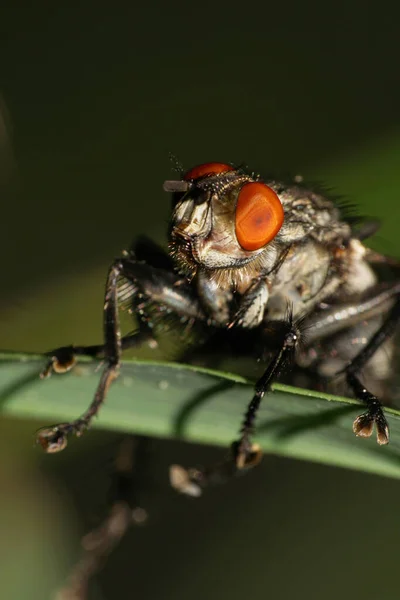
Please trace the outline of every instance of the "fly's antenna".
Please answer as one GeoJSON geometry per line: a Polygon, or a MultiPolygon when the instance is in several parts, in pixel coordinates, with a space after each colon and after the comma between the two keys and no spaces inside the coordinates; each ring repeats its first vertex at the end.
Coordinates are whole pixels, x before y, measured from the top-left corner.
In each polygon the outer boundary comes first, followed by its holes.
{"type": "Polygon", "coordinates": [[[185,171],[183,165],[176,155],[171,152],[169,152],[169,159],[172,166],[172,170],[179,174],[180,178],[182,176],[185,171]]]}

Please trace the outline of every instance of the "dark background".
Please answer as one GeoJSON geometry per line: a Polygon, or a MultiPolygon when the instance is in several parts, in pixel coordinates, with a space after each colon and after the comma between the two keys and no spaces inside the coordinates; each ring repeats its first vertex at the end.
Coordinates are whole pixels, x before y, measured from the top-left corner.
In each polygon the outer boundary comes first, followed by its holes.
{"type": "MultiPolygon", "coordinates": [[[[0,124],[1,256],[0,334],[1,348],[35,352],[71,342],[93,343],[101,339],[102,295],[107,264],[141,231],[164,243],[170,199],[162,192],[162,181],[172,176],[168,153],[174,152],[186,167],[205,161],[242,161],[265,173],[298,173],[321,180],[359,205],[359,212],[381,216],[383,227],[372,243],[380,250],[400,257],[399,224],[400,106],[398,13],[390,4],[357,2],[195,3],[42,3],[15,2],[0,10],[0,92],[3,118],[0,124]]],[[[133,531],[116,551],[92,589],[94,599],[145,598],[283,598],[398,598],[397,554],[400,538],[399,483],[381,478],[270,457],[250,476],[209,492],[200,502],[176,496],[168,487],[167,472],[169,463],[201,464],[221,455],[216,450],[156,440],[151,457],[152,486],[145,498],[151,515],[148,526],[133,531]]],[[[45,458],[32,449],[31,436],[37,424],[2,420],[0,427],[1,526],[0,557],[4,598],[44,599],[66,576],[78,553],[79,538],[103,513],[111,459],[118,437],[95,431],[63,455],[45,458]]]]}

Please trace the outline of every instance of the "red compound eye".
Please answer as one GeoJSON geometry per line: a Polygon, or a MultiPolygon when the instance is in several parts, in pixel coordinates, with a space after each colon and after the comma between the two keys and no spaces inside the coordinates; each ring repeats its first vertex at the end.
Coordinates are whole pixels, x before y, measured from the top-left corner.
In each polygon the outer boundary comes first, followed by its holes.
{"type": "Polygon", "coordinates": [[[235,219],[236,235],[240,246],[245,250],[251,251],[260,249],[275,237],[283,224],[284,216],[283,208],[278,196],[271,188],[262,183],[256,182],[245,184],[240,191],[237,202],[235,219]]]}
{"type": "Polygon", "coordinates": [[[214,175],[225,172],[234,170],[232,166],[226,164],[220,163],[204,163],[193,168],[188,171],[183,177],[184,180],[193,180],[197,179],[206,175],[214,175]]]}

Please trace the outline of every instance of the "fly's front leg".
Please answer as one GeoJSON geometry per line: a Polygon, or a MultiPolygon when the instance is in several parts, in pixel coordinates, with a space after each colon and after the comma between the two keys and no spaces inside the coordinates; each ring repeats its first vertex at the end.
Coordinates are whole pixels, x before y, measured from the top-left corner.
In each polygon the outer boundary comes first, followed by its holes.
{"type": "MultiPolygon", "coordinates": [[[[98,345],[82,346],[76,346],[72,345],[58,348],[50,351],[45,354],[49,357],[49,362],[43,370],[40,377],[45,378],[49,377],[53,373],[64,373],[70,370],[76,363],[76,358],[80,356],[85,356],[93,358],[103,357],[105,348],[103,343],[98,345]]],[[[130,249],[123,254],[133,262],[138,261],[145,263],[150,267],[166,271],[173,271],[173,265],[169,256],[165,251],[149,238],[145,236],[141,236],[134,241],[130,249]]],[[[154,348],[157,344],[150,329],[142,320],[139,324],[139,331],[124,336],[121,340],[121,351],[125,350],[135,348],[147,342],[154,348]]],[[[129,285],[128,288],[128,300],[132,292],[129,292],[129,285]]]]}
{"type": "Polygon", "coordinates": [[[89,427],[92,420],[99,410],[104,400],[111,383],[118,375],[121,351],[121,339],[118,319],[117,296],[118,278],[124,274],[124,261],[120,260],[113,264],[109,271],[106,287],[104,310],[104,336],[105,342],[104,346],[105,364],[93,401],[85,412],[77,419],[68,423],[62,423],[52,427],[42,429],[38,435],[38,441],[47,453],[53,453],[64,449],[67,444],[68,435],[73,433],[79,436],[89,427]]]}
{"type": "MultiPolygon", "coordinates": [[[[202,318],[203,314],[196,298],[192,296],[191,289],[186,285],[178,285],[180,282],[174,273],[155,268],[130,258],[123,258],[116,261],[110,268],[107,280],[103,315],[104,341],[102,348],[105,363],[98,386],[93,399],[87,410],[77,420],[42,429],[38,435],[38,441],[46,452],[50,453],[59,451],[65,448],[70,434],[81,435],[90,425],[93,419],[98,413],[104,401],[111,383],[117,378],[120,366],[122,344],[118,314],[118,285],[122,276],[132,283],[130,293],[133,300],[133,306],[138,307],[138,311],[144,322],[147,322],[144,307],[148,304],[164,305],[172,311],[189,318],[202,318]],[[139,302],[134,302],[137,297],[139,302]]],[[[139,330],[139,338],[143,335],[139,330]]],[[[133,341],[129,337],[129,344],[133,341]]]]}
{"type": "Polygon", "coordinates": [[[192,496],[199,496],[202,488],[213,483],[220,483],[238,473],[254,466],[260,462],[262,455],[260,446],[252,441],[252,436],[259,407],[264,396],[271,388],[272,383],[276,380],[284,367],[291,362],[300,339],[301,333],[299,327],[290,316],[286,322],[276,322],[272,324],[272,331],[277,325],[278,331],[274,330],[274,335],[278,335],[278,348],[264,373],[255,385],[254,394],[248,405],[240,432],[240,438],[232,443],[230,456],[222,463],[201,470],[195,469],[186,470],[177,465],[173,465],[170,472],[171,484],[179,491],[192,496]]]}

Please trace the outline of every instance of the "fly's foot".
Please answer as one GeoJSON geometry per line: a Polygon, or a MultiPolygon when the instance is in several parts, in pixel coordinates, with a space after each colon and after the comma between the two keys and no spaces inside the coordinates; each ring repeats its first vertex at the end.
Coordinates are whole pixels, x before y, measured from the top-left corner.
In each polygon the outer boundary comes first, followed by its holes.
{"type": "Polygon", "coordinates": [[[75,365],[76,361],[72,346],[66,346],[47,353],[50,358],[47,364],[39,376],[43,379],[48,378],[53,372],[58,373],[64,373],[68,371],[75,365]]]}
{"type": "Polygon", "coordinates": [[[179,465],[171,465],[169,471],[170,484],[177,492],[193,497],[198,497],[202,494],[201,483],[204,475],[198,469],[186,469],[179,465]]]}
{"type": "Polygon", "coordinates": [[[65,428],[69,425],[67,424],[61,424],[56,426],[51,427],[47,427],[40,430],[37,435],[36,442],[42,446],[43,450],[47,453],[56,453],[64,450],[67,445],[68,441],[68,432],[65,428]]]}
{"type": "Polygon", "coordinates": [[[259,445],[260,444],[252,443],[248,440],[240,440],[232,443],[232,452],[236,466],[238,470],[242,470],[251,468],[259,464],[262,458],[262,451],[259,445]]]}
{"type": "Polygon", "coordinates": [[[72,423],[62,423],[54,426],[41,428],[38,433],[36,438],[36,442],[41,445],[44,451],[49,454],[59,452],[65,449],[68,443],[68,436],[73,433],[78,437],[80,437],[88,427],[86,421],[82,420],[78,420],[72,423]]]}
{"type": "Polygon", "coordinates": [[[186,469],[179,465],[171,465],[169,474],[171,486],[177,491],[186,495],[193,497],[198,497],[202,494],[202,490],[206,487],[219,484],[224,483],[233,477],[238,471],[234,461],[232,460],[232,456],[228,456],[230,457],[222,462],[203,469],[198,469],[194,468],[186,469]]]}
{"type": "Polygon", "coordinates": [[[169,473],[171,486],[179,492],[192,497],[199,497],[206,486],[224,483],[233,477],[246,471],[255,466],[261,461],[262,453],[260,445],[246,441],[240,440],[232,443],[230,455],[223,461],[208,468],[202,469],[196,469],[194,468],[186,469],[179,465],[171,465],[169,473]]]}
{"type": "Polygon", "coordinates": [[[376,429],[377,441],[379,445],[385,445],[389,443],[389,427],[385,416],[383,410],[377,400],[377,405],[370,408],[356,418],[353,424],[353,432],[358,436],[366,438],[372,435],[375,423],[376,429]]]}
{"type": "Polygon", "coordinates": [[[347,382],[354,393],[356,398],[367,404],[367,411],[358,416],[353,423],[353,432],[358,436],[366,438],[371,436],[373,432],[374,423],[376,427],[378,445],[385,445],[389,443],[389,429],[382,405],[378,398],[374,395],[364,386],[356,375],[350,369],[346,374],[347,382]]]}

